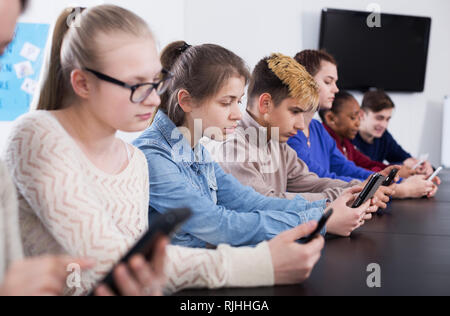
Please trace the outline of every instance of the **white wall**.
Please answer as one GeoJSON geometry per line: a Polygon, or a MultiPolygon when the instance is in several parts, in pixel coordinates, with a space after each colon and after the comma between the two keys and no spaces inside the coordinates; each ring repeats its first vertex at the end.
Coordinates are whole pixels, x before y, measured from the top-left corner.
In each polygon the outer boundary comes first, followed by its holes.
{"type": "MultiPolygon", "coordinates": [[[[325,7],[365,11],[373,1],[357,0],[248,0],[213,1],[209,0],[188,0],[186,6],[186,39],[194,43],[215,42],[226,46],[242,56],[253,67],[258,60],[271,52],[279,51],[290,55],[307,48],[318,49],[321,10],[325,7]]],[[[450,82],[447,78],[450,71],[450,43],[449,39],[450,21],[448,17],[450,10],[450,0],[431,0],[427,1],[413,0],[379,0],[375,2],[380,5],[383,12],[411,15],[430,16],[433,20],[425,92],[412,94],[393,93],[392,97],[397,107],[390,129],[393,134],[406,150],[417,156],[423,153],[430,153],[430,159],[435,164],[439,164],[441,159],[442,111],[444,96],[450,93],[450,82]]],[[[356,93],[357,97],[361,100],[363,95],[356,93]]]]}
{"type": "Polygon", "coordinates": [[[186,4],[186,12],[185,33],[187,42],[195,44],[208,43],[216,43],[230,49],[246,60],[249,66],[253,68],[262,57],[267,56],[274,52],[280,52],[290,55],[295,54],[302,45],[302,22],[301,17],[303,1],[293,0],[283,0],[279,1],[269,0],[230,0],[226,1],[210,0],[188,0],[186,4]]]}
{"type": "MultiPolygon", "coordinates": [[[[290,55],[307,48],[317,48],[319,38],[320,14],[323,7],[365,10],[372,1],[362,0],[262,0],[167,0],[163,1],[121,0],[98,1],[32,0],[32,6],[22,21],[47,22],[53,21],[63,7],[72,3],[80,5],[108,2],[118,4],[133,10],[148,21],[159,40],[161,47],[174,40],[184,39],[193,44],[209,42],[217,43],[233,50],[245,59],[251,67],[262,57],[273,52],[280,52],[290,55]]],[[[414,155],[429,152],[433,164],[439,164],[441,155],[442,112],[444,95],[450,94],[450,81],[448,77],[450,70],[450,42],[448,36],[450,25],[448,14],[450,10],[450,1],[446,0],[377,0],[383,12],[427,16],[433,19],[425,92],[413,94],[391,94],[397,107],[390,130],[403,146],[414,155]]],[[[0,122],[0,148],[8,128],[0,122]]]]}
{"type": "MultiPolygon", "coordinates": [[[[448,33],[450,29],[450,20],[448,16],[450,9],[450,1],[444,0],[413,1],[401,0],[379,0],[375,1],[353,0],[321,0],[303,1],[303,10],[302,14],[303,26],[303,48],[316,47],[319,41],[320,15],[320,10],[325,7],[359,10],[365,10],[370,3],[375,2],[381,6],[382,12],[400,14],[426,16],[432,17],[432,28],[425,89],[424,93],[407,94],[403,93],[395,93],[391,95],[397,107],[390,129],[393,134],[405,149],[417,156],[423,153],[429,153],[431,162],[437,166],[441,163],[442,117],[443,104],[445,95],[450,95],[450,81],[448,77],[450,70],[450,42],[448,33]]],[[[360,99],[363,97],[358,94],[360,99]]]]}

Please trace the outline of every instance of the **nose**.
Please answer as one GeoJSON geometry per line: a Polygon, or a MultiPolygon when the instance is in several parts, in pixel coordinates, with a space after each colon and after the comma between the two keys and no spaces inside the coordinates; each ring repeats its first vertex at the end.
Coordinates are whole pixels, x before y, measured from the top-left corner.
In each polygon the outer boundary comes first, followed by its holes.
{"type": "Polygon", "coordinates": [[[153,90],[151,94],[143,101],[142,100],[142,104],[146,106],[157,107],[161,104],[161,100],[160,96],[156,93],[156,90],[153,90]]]}
{"type": "Polygon", "coordinates": [[[232,108],[229,119],[233,121],[238,121],[242,119],[242,115],[240,110],[239,105],[237,102],[232,108]]]}
{"type": "Polygon", "coordinates": [[[338,88],[336,83],[334,83],[334,90],[332,91],[336,94],[339,93],[340,89],[339,91],[339,88],[338,88]]]}
{"type": "Polygon", "coordinates": [[[360,129],[359,128],[361,123],[360,117],[358,116],[355,123],[356,128],[360,129]]]}
{"type": "Polygon", "coordinates": [[[295,123],[294,128],[297,130],[302,130],[302,132],[305,128],[305,125],[304,114],[300,114],[298,118],[295,123]]]}

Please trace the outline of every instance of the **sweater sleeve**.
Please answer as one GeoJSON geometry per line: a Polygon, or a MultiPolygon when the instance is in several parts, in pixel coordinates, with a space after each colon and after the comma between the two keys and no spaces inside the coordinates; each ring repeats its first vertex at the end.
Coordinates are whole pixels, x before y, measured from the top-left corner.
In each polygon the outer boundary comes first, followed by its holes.
{"type": "Polygon", "coordinates": [[[216,289],[224,287],[249,287],[270,286],[274,286],[274,272],[270,250],[267,242],[263,242],[254,248],[246,247],[238,248],[234,248],[227,245],[221,245],[215,250],[196,249],[173,246],[167,247],[167,254],[168,258],[166,264],[165,272],[167,279],[167,283],[165,292],[169,294],[190,288],[201,288],[216,289]]]}
{"type": "Polygon", "coordinates": [[[319,126],[323,129],[322,141],[326,143],[329,150],[330,160],[330,171],[336,173],[340,177],[348,177],[359,180],[364,181],[371,176],[373,172],[364,169],[359,167],[353,162],[348,160],[337,147],[335,140],[331,137],[322,125],[319,126]]]}
{"type": "Polygon", "coordinates": [[[27,118],[20,121],[13,132],[13,139],[8,148],[7,162],[19,192],[29,205],[41,223],[68,255],[78,258],[91,258],[97,261],[95,268],[90,271],[83,272],[81,276],[81,288],[77,288],[73,294],[78,295],[87,293],[112,267],[116,262],[139,237],[120,230],[109,213],[105,211],[105,204],[111,202],[107,197],[98,196],[92,189],[91,183],[80,171],[81,166],[78,152],[74,151],[74,144],[70,143],[68,137],[60,135],[54,131],[55,127],[48,122],[32,118],[27,118]]]}
{"type": "MultiPolygon", "coordinates": [[[[325,178],[336,179],[348,182],[355,180],[353,177],[340,174],[334,171],[330,170],[330,166],[323,166],[320,161],[311,157],[311,152],[310,148],[308,148],[306,143],[301,140],[299,134],[289,139],[288,143],[296,152],[299,158],[303,160],[306,164],[311,172],[313,172],[321,178],[325,178]]],[[[324,160],[323,156],[317,158],[324,160]]],[[[328,134],[327,132],[328,137],[330,137],[328,134]]]]}
{"type": "Polygon", "coordinates": [[[328,199],[333,201],[339,197],[345,189],[352,187],[356,183],[353,181],[349,183],[344,181],[328,178],[320,178],[314,173],[310,172],[308,167],[302,160],[298,158],[294,150],[290,148],[286,148],[287,152],[287,162],[286,166],[287,170],[288,178],[287,188],[288,192],[296,192],[298,193],[305,192],[301,194],[310,200],[315,200],[318,194],[323,199],[328,199]]]}
{"type": "Polygon", "coordinates": [[[15,188],[3,163],[0,161],[0,221],[4,221],[0,224],[1,228],[0,235],[0,255],[4,255],[3,259],[0,256],[0,283],[2,282],[3,276],[10,264],[18,260],[22,259],[23,255],[20,232],[19,231],[18,208],[15,188]]]}

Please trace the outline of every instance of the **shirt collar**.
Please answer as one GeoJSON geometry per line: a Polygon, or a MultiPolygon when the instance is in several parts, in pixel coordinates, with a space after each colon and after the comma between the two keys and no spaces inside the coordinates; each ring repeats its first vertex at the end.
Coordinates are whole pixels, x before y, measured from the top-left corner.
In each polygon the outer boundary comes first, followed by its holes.
{"type": "Polygon", "coordinates": [[[247,110],[243,112],[243,114],[242,118],[238,125],[238,126],[244,130],[248,129],[249,128],[255,128],[258,132],[259,137],[267,140],[268,138],[267,132],[268,134],[267,128],[261,125],[251,116],[247,110]]]}
{"type": "Polygon", "coordinates": [[[185,166],[190,167],[195,164],[207,164],[213,162],[213,161],[209,154],[204,147],[199,142],[193,150],[189,143],[177,127],[163,111],[159,110],[155,116],[152,126],[160,132],[172,149],[172,158],[177,162],[182,162],[185,166]]]}

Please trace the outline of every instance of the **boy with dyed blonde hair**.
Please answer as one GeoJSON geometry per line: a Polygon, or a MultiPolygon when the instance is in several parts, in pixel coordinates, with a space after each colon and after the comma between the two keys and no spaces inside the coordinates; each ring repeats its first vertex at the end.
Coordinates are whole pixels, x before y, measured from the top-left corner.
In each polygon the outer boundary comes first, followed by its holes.
{"type": "MultiPolygon", "coordinates": [[[[274,197],[292,199],[299,194],[311,201],[326,199],[333,201],[332,205],[336,217],[355,212],[346,206],[353,199],[353,195],[361,190],[361,182],[357,181],[347,182],[325,178],[320,178],[315,174],[310,172],[306,164],[298,158],[296,152],[286,144],[288,139],[304,128],[304,113],[317,110],[319,103],[319,93],[317,84],[304,68],[292,58],[281,54],[274,54],[261,60],[254,69],[248,90],[248,105],[235,133],[227,138],[225,142],[207,141],[202,142],[214,158],[226,172],[231,174],[243,184],[253,187],[256,191],[264,195],[274,197]]],[[[384,202],[376,198],[373,202],[385,207],[384,202]]],[[[374,205],[367,212],[374,212],[378,207],[374,205]]]]}
{"type": "Polygon", "coordinates": [[[328,179],[322,179],[309,171],[305,163],[298,158],[295,151],[286,144],[288,139],[304,128],[303,113],[317,110],[318,104],[318,86],[314,80],[301,65],[291,58],[280,54],[273,54],[272,56],[262,59],[255,68],[248,88],[248,105],[236,132],[223,143],[213,141],[206,143],[206,147],[226,172],[230,173],[245,185],[251,186],[260,193],[269,196],[292,199],[299,193],[309,200],[313,201],[327,198],[334,201],[347,188],[360,184],[359,180],[349,184],[343,181],[328,179]]]}

